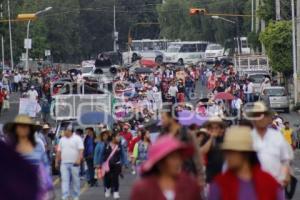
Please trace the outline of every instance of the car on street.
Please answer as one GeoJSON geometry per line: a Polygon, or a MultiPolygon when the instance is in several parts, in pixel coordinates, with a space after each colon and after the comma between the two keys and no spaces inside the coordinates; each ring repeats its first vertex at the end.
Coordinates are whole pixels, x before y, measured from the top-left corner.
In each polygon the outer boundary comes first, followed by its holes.
{"type": "MultiPolygon", "coordinates": [[[[290,109],[289,108],[289,96],[285,88],[286,87],[278,86],[272,86],[264,89],[263,94],[265,94],[269,99],[270,108],[276,110],[281,110],[285,112],[285,113],[289,113],[290,109]]],[[[260,97],[260,100],[262,100],[262,94],[260,97]]]]}

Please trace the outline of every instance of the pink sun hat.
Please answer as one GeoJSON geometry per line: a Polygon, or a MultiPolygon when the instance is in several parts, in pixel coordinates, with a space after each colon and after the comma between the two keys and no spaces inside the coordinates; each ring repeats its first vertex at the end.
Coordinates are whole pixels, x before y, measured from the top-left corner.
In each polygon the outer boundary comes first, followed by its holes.
{"type": "Polygon", "coordinates": [[[194,152],[194,148],[191,146],[183,143],[172,136],[167,135],[167,136],[160,137],[150,148],[148,154],[148,160],[143,163],[141,167],[141,173],[143,174],[148,172],[160,161],[166,157],[170,154],[176,151],[180,151],[182,153],[183,157],[184,158],[188,158],[192,156],[194,152]]]}

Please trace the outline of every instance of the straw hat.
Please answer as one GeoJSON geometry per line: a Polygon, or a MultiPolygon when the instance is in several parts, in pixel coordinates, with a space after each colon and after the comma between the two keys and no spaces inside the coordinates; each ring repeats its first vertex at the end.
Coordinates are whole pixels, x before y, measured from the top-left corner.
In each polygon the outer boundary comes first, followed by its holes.
{"type": "Polygon", "coordinates": [[[223,141],[222,149],[224,150],[239,151],[246,152],[250,152],[254,151],[253,146],[253,140],[251,134],[251,130],[249,127],[243,126],[233,126],[229,128],[228,128],[225,134],[224,143],[223,141]]]}
{"type": "Polygon", "coordinates": [[[168,135],[160,138],[151,146],[150,146],[148,154],[148,160],[144,162],[141,167],[141,173],[143,174],[148,172],[160,161],[166,157],[170,154],[176,151],[180,151],[185,159],[192,156],[194,152],[194,151],[193,147],[187,145],[181,142],[172,136],[168,135]]]}
{"type": "Polygon", "coordinates": [[[274,113],[271,109],[266,106],[264,102],[259,101],[254,103],[252,108],[247,111],[248,115],[251,115],[259,113],[264,114],[266,114],[273,115],[274,113]]]}
{"type": "Polygon", "coordinates": [[[48,129],[50,129],[50,126],[48,124],[44,124],[42,128],[43,130],[48,129]]]}
{"type": "Polygon", "coordinates": [[[210,117],[205,124],[205,127],[210,126],[212,124],[218,124],[222,126],[225,126],[225,123],[222,118],[221,118],[217,116],[212,116],[214,117],[210,117]]]}
{"type": "Polygon", "coordinates": [[[109,134],[110,132],[110,130],[105,128],[103,128],[102,130],[101,128],[100,135],[103,134],[109,134]]]}
{"type": "Polygon", "coordinates": [[[15,126],[18,125],[27,125],[31,127],[32,127],[34,132],[40,129],[41,127],[41,126],[36,124],[29,116],[25,115],[18,115],[14,120],[13,122],[9,122],[4,125],[3,129],[5,133],[12,133],[14,129],[15,126]]]}
{"type": "Polygon", "coordinates": [[[199,133],[208,133],[208,130],[205,128],[200,128],[198,132],[199,133]]]}

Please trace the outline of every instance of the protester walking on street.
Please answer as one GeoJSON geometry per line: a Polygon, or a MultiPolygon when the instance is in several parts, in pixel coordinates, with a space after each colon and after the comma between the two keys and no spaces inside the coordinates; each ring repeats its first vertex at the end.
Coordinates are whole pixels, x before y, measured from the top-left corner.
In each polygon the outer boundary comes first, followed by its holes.
{"type": "Polygon", "coordinates": [[[31,118],[25,115],[18,115],[13,122],[10,122],[4,125],[3,129],[8,135],[8,141],[11,146],[26,160],[32,165],[34,166],[39,177],[39,187],[38,200],[45,200],[53,198],[51,192],[53,190],[52,179],[50,175],[50,168],[48,158],[45,151],[44,147],[40,144],[36,142],[35,134],[41,127],[36,124],[31,118]]]}
{"type": "Polygon", "coordinates": [[[146,161],[148,156],[148,151],[151,144],[150,137],[150,135],[148,131],[143,131],[142,133],[141,131],[140,141],[135,144],[133,152],[133,164],[135,169],[137,169],[137,167],[140,167],[142,163],[146,161]]]}
{"type": "Polygon", "coordinates": [[[95,173],[94,166],[94,157],[95,141],[96,135],[93,128],[91,127],[89,127],[85,129],[85,131],[86,135],[84,141],[84,159],[87,165],[87,178],[88,184],[92,187],[96,185],[97,181],[95,178],[95,176],[94,171],[95,173]]]}
{"type": "Polygon", "coordinates": [[[190,145],[194,147],[195,155],[191,158],[185,160],[183,166],[183,170],[190,175],[196,178],[198,182],[199,185],[204,185],[204,176],[203,167],[201,161],[202,157],[201,159],[200,149],[197,143],[197,139],[194,133],[187,128],[189,127],[182,127],[179,123],[179,122],[176,118],[177,114],[172,112],[173,107],[169,105],[164,108],[162,113],[161,114],[162,129],[163,129],[160,135],[162,136],[166,135],[170,135],[188,145],[190,145]],[[173,113],[175,116],[172,116],[173,113]]]}
{"type": "Polygon", "coordinates": [[[249,79],[247,79],[246,82],[243,87],[243,90],[246,96],[246,101],[247,103],[255,101],[254,100],[254,86],[253,82],[249,79]]]}
{"type": "Polygon", "coordinates": [[[282,135],[280,131],[268,127],[271,125],[273,112],[261,102],[255,102],[253,107],[247,115],[251,117],[254,127],[252,133],[254,150],[257,152],[263,170],[271,174],[282,186],[286,186],[289,182],[290,178],[290,163],[293,158],[293,153],[290,146],[286,141],[282,135]]]}
{"type": "Polygon", "coordinates": [[[0,141],[0,158],[1,162],[0,169],[0,178],[1,176],[0,183],[1,187],[0,188],[0,197],[5,199],[18,200],[39,200],[38,193],[40,192],[39,179],[36,168],[28,162],[18,153],[10,146],[0,141]]]}
{"type": "Polygon", "coordinates": [[[194,199],[201,200],[201,190],[195,179],[185,174],[182,170],[183,161],[193,155],[193,148],[179,141],[170,135],[159,138],[157,142],[152,145],[149,150],[148,159],[141,167],[142,178],[134,184],[130,197],[130,200],[154,200],[152,199],[161,200],[190,200],[194,199]]]}
{"type": "MultiPolygon", "coordinates": [[[[96,141],[95,141],[96,143],[94,153],[94,162],[95,172],[97,176],[98,179],[103,179],[104,173],[103,174],[103,170],[101,164],[103,161],[103,154],[105,147],[108,143],[109,142],[108,139],[110,137],[111,133],[110,131],[105,129],[101,129],[101,131],[96,141]]],[[[107,186],[104,180],[103,180],[103,184],[104,188],[107,188],[107,186]]]]}
{"type": "Polygon", "coordinates": [[[121,139],[119,135],[117,134],[112,134],[112,135],[109,139],[109,143],[105,144],[104,149],[102,155],[103,160],[101,162],[101,166],[102,166],[105,173],[104,177],[105,189],[105,198],[109,198],[113,193],[113,199],[118,199],[120,198],[119,189],[119,177],[122,173],[122,166],[125,165],[126,159],[124,150],[121,144],[121,139]]]}
{"type": "Polygon", "coordinates": [[[38,96],[39,96],[37,91],[36,90],[34,86],[31,86],[27,93],[28,97],[30,100],[34,100],[34,101],[38,100],[38,96]]]}
{"type": "Polygon", "coordinates": [[[256,200],[284,200],[283,191],[278,182],[269,174],[263,171],[261,167],[256,153],[253,147],[251,132],[251,128],[244,126],[234,126],[227,129],[222,147],[225,157],[227,170],[216,177],[210,186],[210,190],[208,200],[243,200],[247,199],[256,200]]]}
{"type": "Polygon", "coordinates": [[[221,151],[221,146],[223,142],[225,129],[225,124],[221,118],[217,117],[211,117],[205,125],[207,129],[209,137],[205,144],[201,147],[201,152],[206,160],[206,182],[209,183],[214,179],[217,174],[221,173],[223,166],[224,162],[224,158],[221,151]]]}
{"type": "Polygon", "coordinates": [[[287,121],[285,122],[284,123],[284,127],[285,128],[281,129],[281,131],[287,143],[292,146],[294,145],[293,140],[293,130],[290,126],[289,122],[287,121]]]}
{"type": "Polygon", "coordinates": [[[67,200],[70,196],[75,200],[79,200],[80,190],[80,178],[79,174],[80,170],[80,164],[83,158],[83,153],[84,147],[82,139],[77,135],[73,133],[73,128],[70,124],[65,131],[63,137],[60,139],[57,152],[56,162],[56,166],[58,169],[60,163],[61,180],[62,192],[62,199],[67,200]]]}

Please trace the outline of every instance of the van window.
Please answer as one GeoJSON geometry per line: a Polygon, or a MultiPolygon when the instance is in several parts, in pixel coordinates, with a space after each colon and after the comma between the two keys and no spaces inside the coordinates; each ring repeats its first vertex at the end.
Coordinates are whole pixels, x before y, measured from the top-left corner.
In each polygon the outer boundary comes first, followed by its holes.
{"type": "Polygon", "coordinates": [[[207,44],[203,43],[201,44],[197,44],[197,51],[200,52],[205,52],[207,48],[207,44]]]}
{"type": "Polygon", "coordinates": [[[224,48],[220,45],[208,45],[207,50],[221,50],[224,48]]]}
{"type": "Polygon", "coordinates": [[[197,52],[196,44],[185,44],[181,47],[180,52],[197,52]]]}
{"type": "Polygon", "coordinates": [[[248,48],[248,45],[247,40],[241,40],[241,44],[242,48],[248,48]]]}
{"type": "Polygon", "coordinates": [[[253,75],[249,75],[249,79],[251,79],[253,83],[260,84],[264,82],[264,80],[266,77],[270,79],[271,78],[267,75],[263,74],[255,74],[253,75]]]}
{"type": "Polygon", "coordinates": [[[273,89],[268,89],[264,90],[267,95],[270,96],[286,96],[286,92],[284,88],[271,88],[273,89]]]}

